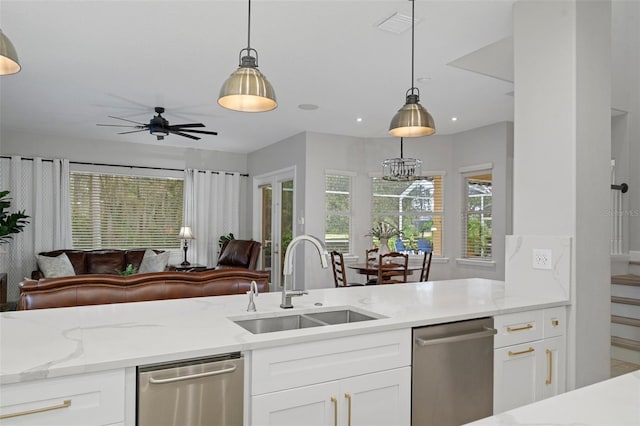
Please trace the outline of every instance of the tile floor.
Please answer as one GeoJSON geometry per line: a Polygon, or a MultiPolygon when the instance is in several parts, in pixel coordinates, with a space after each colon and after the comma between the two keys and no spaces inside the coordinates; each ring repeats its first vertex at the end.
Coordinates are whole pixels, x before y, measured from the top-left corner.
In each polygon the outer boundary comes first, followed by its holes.
{"type": "Polygon", "coordinates": [[[637,370],[640,370],[640,365],[628,362],[618,360],[614,359],[611,359],[611,378],[618,376],[637,370]]]}

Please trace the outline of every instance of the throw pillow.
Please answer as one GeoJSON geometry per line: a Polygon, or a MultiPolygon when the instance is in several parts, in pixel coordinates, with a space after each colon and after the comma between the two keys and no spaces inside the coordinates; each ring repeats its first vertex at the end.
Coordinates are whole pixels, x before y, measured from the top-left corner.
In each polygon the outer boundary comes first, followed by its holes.
{"type": "Polygon", "coordinates": [[[158,254],[156,254],[153,250],[147,249],[145,253],[137,273],[161,272],[165,271],[168,263],[169,259],[170,252],[168,251],[158,254]]]}
{"type": "Polygon", "coordinates": [[[37,256],[37,263],[45,278],[57,277],[72,276],[76,275],[73,266],[65,252],[56,257],[51,257],[40,255],[37,256]]]}

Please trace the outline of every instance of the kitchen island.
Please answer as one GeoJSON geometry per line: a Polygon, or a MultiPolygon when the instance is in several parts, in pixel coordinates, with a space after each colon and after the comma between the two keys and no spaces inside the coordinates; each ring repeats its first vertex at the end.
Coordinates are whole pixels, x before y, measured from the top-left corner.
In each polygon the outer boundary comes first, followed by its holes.
{"type": "MultiPolygon", "coordinates": [[[[482,279],[463,279],[435,282],[313,290],[307,295],[294,299],[294,309],[280,309],[281,293],[264,293],[255,299],[257,313],[247,313],[248,296],[240,295],[129,303],[2,313],[0,317],[0,392],[19,386],[39,385],[57,380],[81,378],[91,375],[124,374],[125,398],[130,419],[121,423],[129,425],[135,390],[135,382],[132,378],[136,366],[236,352],[245,353],[249,358],[258,352],[295,345],[316,344],[327,347],[326,342],[346,342],[360,338],[402,332],[410,337],[410,328],[476,318],[505,315],[565,306],[568,300],[540,297],[535,298],[505,297],[504,282],[482,279]],[[254,334],[236,324],[232,320],[315,312],[338,308],[349,308],[379,318],[373,320],[260,334],[254,334]]],[[[122,419],[106,419],[102,424],[118,423],[122,419]]],[[[115,376],[114,383],[122,379],[115,376]]],[[[254,380],[253,391],[257,389],[254,380]]]]}

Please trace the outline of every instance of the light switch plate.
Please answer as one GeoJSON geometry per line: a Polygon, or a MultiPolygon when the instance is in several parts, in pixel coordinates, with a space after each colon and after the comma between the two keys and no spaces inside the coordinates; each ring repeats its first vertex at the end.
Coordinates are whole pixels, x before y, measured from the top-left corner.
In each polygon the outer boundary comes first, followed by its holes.
{"type": "Polygon", "coordinates": [[[549,249],[533,249],[533,253],[532,266],[534,269],[551,270],[552,268],[552,251],[549,249]]]}

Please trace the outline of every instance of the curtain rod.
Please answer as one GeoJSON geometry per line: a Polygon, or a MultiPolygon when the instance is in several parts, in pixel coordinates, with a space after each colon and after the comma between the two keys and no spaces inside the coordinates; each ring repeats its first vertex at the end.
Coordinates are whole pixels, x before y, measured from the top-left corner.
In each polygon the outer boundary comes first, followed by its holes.
{"type": "MultiPolygon", "coordinates": [[[[184,169],[165,168],[161,167],[139,166],[123,165],[102,163],[82,162],[74,161],[70,161],[70,164],[90,165],[99,166],[119,167],[130,168],[144,169],[155,170],[178,171],[184,171],[184,169]]],[[[33,158],[21,157],[22,160],[33,161],[33,158]]],[[[10,159],[13,157],[2,155],[0,158],[10,159]]],[[[249,174],[240,173],[240,176],[245,177],[249,177],[249,174]]],[[[52,162],[54,160],[48,159],[42,159],[42,161],[48,162],[52,162]]],[[[235,173],[229,172],[223,172],[227,175],[232,175],[235,173]]],[[[217,174],[223,173],[218,171],[212,171],[212,173],[217,174]]],[[[205,173],[205,171],[199,171],[199,173],[205,173]]]]}

